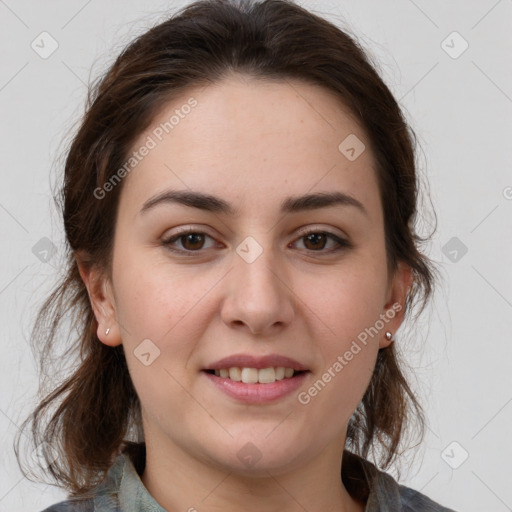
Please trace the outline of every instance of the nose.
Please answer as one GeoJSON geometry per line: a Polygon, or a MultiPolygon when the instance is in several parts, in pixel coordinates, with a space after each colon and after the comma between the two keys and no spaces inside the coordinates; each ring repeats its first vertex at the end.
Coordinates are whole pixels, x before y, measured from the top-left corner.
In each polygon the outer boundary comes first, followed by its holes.
{"type": "Polygon", "coordinates": [[[237,254],[234,255],[234,268],[229,272],[225,285],[225,295],[221,309],[221,315],[223,322],[231,328],[246,330],[252,334],[265,335],[275,334],[291,322],[295,313],[294,296],[289,277],[285,271],[284,264],[277,261],[270,249],[266,249],[255,261],[249,262],[237,254]]]}

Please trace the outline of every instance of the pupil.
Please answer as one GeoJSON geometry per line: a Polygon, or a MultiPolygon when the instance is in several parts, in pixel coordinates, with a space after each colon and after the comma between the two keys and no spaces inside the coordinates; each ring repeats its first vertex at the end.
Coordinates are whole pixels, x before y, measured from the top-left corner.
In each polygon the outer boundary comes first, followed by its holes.
{"type": "Polygon", "coordinates": [[[315,247],[312,248],[320,248],[320,249],[324,247],[326,239],[325,235],[322,233],[312,233],[312,234],[306,236],[308,244],[310,241],[315,247]],[[317,243],[320,243],[320,247],[318,247],[317,243]]]}
{"type": "Polygon", "coordinates": [[[199,234],[195,233],[190,233],[192,234],[185,235],[185,247],[189,249],[197,249],[201,248],[203,241],[203,236],[199,234]],[[196,245],[198,244],[199,246],[196,245]]]}

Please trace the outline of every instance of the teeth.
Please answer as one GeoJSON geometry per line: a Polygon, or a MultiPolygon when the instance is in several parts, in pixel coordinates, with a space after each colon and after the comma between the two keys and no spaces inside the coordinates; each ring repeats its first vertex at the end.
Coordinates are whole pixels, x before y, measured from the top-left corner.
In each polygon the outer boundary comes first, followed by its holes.
{"type": "Polygon", "coordinates": [[[259,372],[258,369],[252,368],[242,368],[241,373],[242,382],[247,383],[257,383],[258,381],[259,372]]]}
{"type": "Polygon", "coordinates": [[[242,372],[240,368],[236,367],[233,367],[229,369],[229,378],[232,380],[237,381],[241,381],[242,379],[242,372]]]}
{"type": "MultiPolygon", "coordinates": [[[[286,369],[283,367],[277,367],[275,370],[275,379],[277,380],[281,380],[285,377],[286,369]]],[[[293,376],[293,373],[292,374],[293,376]]]]}
{"type": "Polygon", "coordinates": [[[275,382],[276,378],[275,370],[273,367],[258,370],[258,381],[261,383],[270,383],[275,382]]]}
{"type": "Polygon", "coordinates": [[[262,369],[250,368],[246,367],[242,368],[238,367],[233,367],[224,369],[215,370],[215,375],[224,378],[228,378],[234,381],[248,383],[261,383],[263,384],[275,382],[277,380],[282,380],[285,378],[290,378],[294,375],[294,371],[292,368],[278,367],[270,367],[262,369]]]}

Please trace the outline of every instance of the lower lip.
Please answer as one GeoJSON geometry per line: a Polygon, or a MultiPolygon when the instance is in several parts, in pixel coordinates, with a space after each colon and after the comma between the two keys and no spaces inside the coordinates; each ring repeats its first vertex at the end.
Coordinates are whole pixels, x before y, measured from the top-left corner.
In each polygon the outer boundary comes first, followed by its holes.
{"type": "Polygon", "coordinates": [[[246,383],[234,381],[228,378],[223,378],[207,372],[203,371],[204,375],[216,386],[227,395],[245,403],[257,404],[273,402],[288,395],[300,387],[309,372],[302,372],[293,377],[265,384],[257,383],[246,383]]]}

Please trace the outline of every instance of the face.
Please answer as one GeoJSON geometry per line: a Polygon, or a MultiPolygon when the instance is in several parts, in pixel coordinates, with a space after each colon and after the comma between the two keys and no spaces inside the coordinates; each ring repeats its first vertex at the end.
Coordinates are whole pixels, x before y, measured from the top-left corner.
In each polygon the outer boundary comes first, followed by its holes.
{"type": "MultiPolygon", "coordinates": [[[[265,81],[233,75],[210,87],[190,90],[182,99],[168,104],[133,146],[141,159],[124,179],[116,226],[111,274],[103,283],[104,294],[92,292],[100,341],[110,345],[123,344],[132,380],[141,402],[146,441],[164,452],[237,472],[289,471],[329,452],[338,462],[344,446],[347,424],[370,382],[379,347],[389,345],[384,332],[395,332],[401,321],[409,273],[401,268],[393,277],[387,274],[383,213],[370,145],[364,132],[335,95],[318,86],[286,81],[265,81]]],[[[91,292],[91,276],[84,276],[91,292]]]]}

